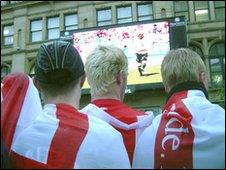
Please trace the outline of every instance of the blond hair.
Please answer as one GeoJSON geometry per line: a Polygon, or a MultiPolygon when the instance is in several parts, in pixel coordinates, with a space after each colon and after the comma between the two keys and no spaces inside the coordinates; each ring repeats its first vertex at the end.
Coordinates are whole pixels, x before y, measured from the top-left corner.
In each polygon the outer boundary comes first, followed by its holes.
{"type": "Polygon", "coordinates": [[[128,74],[128,60],[127,58],[121,49],[116,47],[99,45],[87,58],[87,60],[85,64],[85,69],[87,77],[88,82],[91,88],[91,94],[103,95],[104,94],[108,93],[111,89],[112,84],[116,83],[116,78],[117,74],[121,71],[126,78],[128,74]]]}
{"type": "Polygon", "coordinates": [[[200,73],[205,72],[206,74],[206,68],[204,63],[199,55],[195,52],[190,49],[186,48],[180,48],[178,49],[169,51],[169,52],[165,57],[162,63],[161,68],[161,72],[164,86],[169,89],[173,88],[176,85],[180,83],[190,81],[194,81],[199,82],[199,75],[200,73]]]}

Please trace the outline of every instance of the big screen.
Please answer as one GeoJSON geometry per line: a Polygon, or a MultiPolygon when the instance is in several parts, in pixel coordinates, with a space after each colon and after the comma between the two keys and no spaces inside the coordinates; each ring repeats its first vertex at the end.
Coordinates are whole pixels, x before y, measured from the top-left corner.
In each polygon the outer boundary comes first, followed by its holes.
{"type": "MultiPolygon", "coordinates": [[[[73,42],[75,47],[78,51],[82,57],[84,64],[88,55],[99,45],[106,45],[115,46],[121,48],[127,57],[128,59],[129,66],[128,85],[134,85],[152,83],[157,83],[162,82],[161,74],[160,69],[162,61],[166,53],[170,50],[169,29],[169,21],[163,21],[159,22],[151,23],[146,23],[131,25],[107,28],[97,28],[93,30],[78,32],[73,33],[73,42]]],[[[87,81],[86,81],[83,88],[89,88],[87,81]]]]}

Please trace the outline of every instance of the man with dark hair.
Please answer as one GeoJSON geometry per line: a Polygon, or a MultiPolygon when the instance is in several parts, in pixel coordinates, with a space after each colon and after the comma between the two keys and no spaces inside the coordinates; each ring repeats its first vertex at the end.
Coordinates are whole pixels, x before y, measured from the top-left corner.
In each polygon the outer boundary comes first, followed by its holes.
{"type": "Polygon", "coordinates": [[[64,169],[83,168],[130,168],[128,156],[120,133],[103,121],[97,118],[83,114],[78,111],[81,92],[81,88],[85,79],[84,66],[80,56],[76,49],[68,42],[60,41],[55,41],[41,45],[37,57],[35,68],[35,74],[34,81],[39,90],[43,93],[44,99],[44,109],[31,126],[22,132],[13,144],[11,156],[13,164],[15,168],[60,168],[64,169]]]}

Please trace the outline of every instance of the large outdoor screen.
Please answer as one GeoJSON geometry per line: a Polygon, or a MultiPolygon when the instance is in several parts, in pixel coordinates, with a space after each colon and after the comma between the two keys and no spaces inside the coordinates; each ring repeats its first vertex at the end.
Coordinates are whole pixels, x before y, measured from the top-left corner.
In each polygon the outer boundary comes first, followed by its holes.
{"type": "MultiPolygon", "coordinates": [[[[127,57],[128,59],[129,66],[128,85],[135,85],[151,83],[158,83],[162,82],[161,74],[160,69],[162,61],[166,53],[170,50],[169,21],[160,21],[159,22],[149,23],[137,23],[132,25],[112,27],[101,27],[86,31],[78,32],[73,33],[73,39],[74,45],[80,54],[85,64],[88,55],[99,45],[106,45],[115,46],[121,48],[127,57]]],[[[87,81],[86,81],[83,88],[89,88],[87,81]]]]}

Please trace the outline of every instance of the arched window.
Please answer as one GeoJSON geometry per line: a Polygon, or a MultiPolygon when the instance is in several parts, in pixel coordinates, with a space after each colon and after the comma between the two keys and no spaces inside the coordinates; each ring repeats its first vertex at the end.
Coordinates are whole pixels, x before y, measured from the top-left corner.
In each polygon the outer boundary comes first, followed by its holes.
{"type": "MultiPolygon", "coordinates": [[[[35,73],[35,65],[34,63],[30,69],[29,74],[30,77],[34,77],[35,73]]],[[[44,98],[42,93],[41,92],[40,90],[39,93],[39,98],[40,96],[42,107],[44,104],[44,98]]]]}
{"type": "Polygon", "coordinates": [[[34,64],[30,69],[29,75],[32,77],[33,77],[35,73],[34,69],[34,67],[35,69],[34,64]]]}
{"type": "Polygon", "coordinates": [[[83,27],[86,28],[88,27],[88,19],[86,17],[83,21],[83,27]]]}
{"type": "Polygon", "coordinates": [[[219,87],[224,86],[225,82],[225,43],[215,43],[210,49],[209,66],[210,64],[210,73],[212,86],[217,87],[219,87]]]}
{"type": "Polygon", "coordinates": [[[166,10],[167,9],[163,8],[161,10],[161,16],[162,18],[166,18],[166,10]]]}
{"type": "Polygon", "coordinates": [[[189,48],[194,51],[198,54],[199,54],[203,61],[204,61],[204,56],[202,51],[198,46],[194,45],[190,45],[189,48]]]}
{"type": "Polygon", "coordinates": [[[11,65],[4,63],[2,63],[1,66],[1,80],[8,74],[11,72],[11,65]]]}

